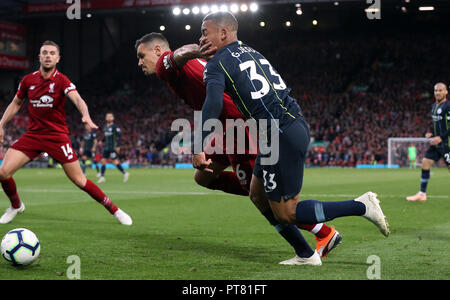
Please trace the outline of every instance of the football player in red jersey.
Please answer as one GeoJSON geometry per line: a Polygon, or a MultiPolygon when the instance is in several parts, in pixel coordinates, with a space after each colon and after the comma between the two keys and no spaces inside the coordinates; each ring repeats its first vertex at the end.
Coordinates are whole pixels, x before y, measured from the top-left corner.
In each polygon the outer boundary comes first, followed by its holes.
{"type": "MultiPolygon", "coordinates": [[[[160,33],[149,33],[136,41],[135,47],[137,52],[138,65],[146,75],[156,74],[157,77],[166,82],[173,92],[194,110],[201,110],[206,96],[206,86],[203,80],[204,67],[207,62],[201,58],[208,59],[210,55],[215,54],[209,43],[201,47],[195,44],[185,45],[172,52],[167,39],[160,33]]],[[[216,189],[233,194],[249,196],[255,205],[266,218],[272,223],[271,210],[265,195],[259,194],[249,195],[250,185],[256,156],[249,145],[244,154],[228,154],[225,148],[225,154],[218,154],[206,155],[209,165],[197,166],[195,160],[193,164],[197,169],[195,173],[195,181],[200,185],[210,189],[216,189]],[[224,171],[230,164],[234,172],[224,171]],[[212,169],[212,173],[205,169],[212,169]]],[[[320,224],[304,225],[299,228],[312,232],[316,236],[318,253],[324,258],[341,240],[341,236],[335,229],[321,223],[320,224]]],[[[224,124],[226,119],[243,119],[242,115],[228,95],[224,93],[222,113],[219,120],[224,124]]],[[[288,232],[281,224],[273,224],[277,230],[291,245],[296,243],[297,236],[296,232],[288,232]]],[[[251,139],[247,138],[246,145],[248,146],[251,139]]],[[[226,145],[225,140],[222,145],[226,145]]]]}
{"type": "Polygon", "coordinates": [[[0,142],[4,137],[4,126],[10,121],[23,105],[25,98],[28,98],[28,107],[29,121],[27,130],[18,140],[14,142],[8,150],[0,167],[0,182],[11,203],[11,205],[0,218],[0,224],[5,224],[11,222],[17,214],[23,212],[25,208],[24,204],[20,199],[17,192],[16,185],[12,177],[14,173],[24,165],[37,157],[44,151],[61,164],[69,179],[107,209],[121,224],[128,225],[132,224],[131,218],[121,210],[92,182],[83,174],[76,155],[73,150],[69,137],[69,130],[66,122],[65,103],[66,97],[70,99],[82,115],[82,122],[86,124],[92,129],[99,128],[92,121],[86,104],[77,91],[75,85],[64,75],[57,70],[56,66],[60,59],[59,45],[51,41],[45,41],[41,46],[39,56],[40,66],[39,70],[25,76],[22,80],[15,96],[6,109],[0,121],[0,142]]]}

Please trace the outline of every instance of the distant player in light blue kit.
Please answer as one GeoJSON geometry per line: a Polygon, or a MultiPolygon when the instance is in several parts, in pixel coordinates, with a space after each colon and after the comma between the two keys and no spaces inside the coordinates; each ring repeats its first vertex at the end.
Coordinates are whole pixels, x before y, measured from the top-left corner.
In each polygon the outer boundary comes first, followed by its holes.
{"type": "Polygon", "coordinates": [[[128,181],[129,173],[124,170],[120,162],[119,157],[120,146],[122,135],[120,128],[114,123],[114,113],[107,113],[105,118],[107,123],[104,129],[104,139],[103,137],[104,146],[101,163],[102,164],[101,171],[101,175],[97,183],[101,183],[106,181],[104,175],[105,175],[106,167],[107,160],[110,159],[117,168],[124,176],[123,181],[124,183],[128,181]]]}
{"type": "MultiPolygon", "coordinates": [[[[276,130],[279,139],[272,141],[269,134],[266,138],[268,143],[279,143],[279,160],[273,164],[262,164],[262,158],[266,157],[259,152],[255,166],[249,193],[266,193],[271,209],[265,217],[273,224],[276,230],[284,230],[296,225],[322,223],[342,216],[363,216],[375,224],[386,237],[389,233],[388,225],[375,194],[370,191],[353,200],[336,202],[321,202],[314,200],[299,201],[305,158],[310,139],[309,127],[304,119],[300,108],[295,99],[290,96],[290,90],[282,78],[263,55],[237,39],[238,22],[230,12],[219,12],[208,15],[202,20],[200,46],[210,42],[218,50],[212,59],[207,63],[204,73],[207,94],[202,110],[202,124],[211,119],[219,119],[223,104],[223,93],[229,94],[245,118],[257,121],[265,119],[269,125],[273,119],[279,121],[276,130]]],[[[319,254],[311,249],[307,242],[303,239],[301,243],[296,243],[294,247],[297,254],[294,258],[280,263],[292,265],[322,265],[319,254]]],[[[194,167],[207,170],[209,164],[203,152],[193,156],[194,167]]],[[[203,142],[210,132],[204,131],[201,140],[196,140],[196,146],[202,148],[203,142]]],[[[271,132],[270,127],[266,132],[271,132]]]]}
{"type": "Polygon", "coordinates": [[[434,85],[434,93],[435,101],[432,107],[432,114],[433,128],[432,132],[427,132],[425,136],[427,138],[431,138],[430,146],[426,153],[422,163],[420,190],[416,195],[406,197],[406,199],[411,202],[424,202],[427,200],[426,193],[427,187],[430,177],[430,170],[433,164],[443,158],[450,172],[450,103],[446,98],[448,93],[447,86],[441,82],[434,85]]]}
{"type": "Polygon", "coordinates": [[[97,144],[97,136],[94,130],[91,130],[86,124],[85,126],[85,130],[82,137],[82,140],[80,148],[81,158],[81,167],[84,174],[86,173],[86,160],[90,160],[92,165],[95,165],[95,167],[97,171],[97,177],[99,177],[100,176],[99,167],[96,161],[95,160],[95,156],[97,144]]]}

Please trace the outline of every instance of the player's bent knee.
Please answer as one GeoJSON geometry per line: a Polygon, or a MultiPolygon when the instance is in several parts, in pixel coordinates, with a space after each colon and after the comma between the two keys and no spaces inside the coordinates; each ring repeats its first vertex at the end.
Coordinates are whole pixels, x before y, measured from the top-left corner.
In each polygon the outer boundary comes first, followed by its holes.
{"type": "Polygon", "coordinates": [[[82,188],[86,185],[87,179],[85,177],[82,177],[78,178],[73,181],[75,184],[76,185],[81,188],[82,188]]]}
{"type": "Polygon", "coordinates": [[[286,224],[296,224],[296,217],[295,212],[285,212],[281,213],[277,212],[279,213],[274,213],[275,217],[276,220],[281,223],[286,224]]]}
{"type": "Polygon", "coordinates": [[[194,181],[199,185],[208,188],[210,188],[211,183],[214,181],[214,176],[212,175],[208,175],[210,174],[203,171],[197,170],[194,175],[194,181]]]}
{"type": "Polygon", "coordinates": [[[0,169],[0,181],[6,180],[7,179],[13,176],[14,172],[9,171],[1,166],[0,169]]]}
{"type": "Polygon", "coordinates": [[[426,170],[430,170],[434,162],[434,161],[430,159],[424,158],[422,162],[422,169],[426,170]]]}
{"type": "Polygon", "coordinates": [[[9,176],[8,175],[2,167],[0,167],[0,181],[6,180],[9,176]]]}
{"type": "Polygon", "coordinates": [[[83,173],[82,175],[70,176],[69,177],[72,182],[80,188],[82,188],[86,185],[87,179],[84,175],[83,173]]]}
{"type": "Polygon", "coordinates": [[[273,202],[271,206],[271,207],[275,217],[278,222],[286,224],[295,224],[297,223],[296,218],[296,210],[290,208],[292,207],[286,204],[288,203],[284,203],[280,205],[276,205],[276,209],[273,204],[273,202]]]}
{"type": "Polygon", "coordinates": [[[259,211],[263,212],[270,208],[268,201],[265,195],[254,191],[250,190],[249,197],[252,202],[259,211]]]}

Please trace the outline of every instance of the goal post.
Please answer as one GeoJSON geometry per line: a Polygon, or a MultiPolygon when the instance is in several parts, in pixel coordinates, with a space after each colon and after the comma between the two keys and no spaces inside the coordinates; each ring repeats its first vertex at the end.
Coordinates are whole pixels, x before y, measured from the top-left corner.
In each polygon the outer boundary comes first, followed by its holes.
{"type": "Polygon", "coordinates": [[[401,137],[392,137],[388,139],[388,168],[397,167],[411,167],[412,162],[414,166],[420,166],[426,152],[429,146],[431,139],[425,138],[401,137]]]}

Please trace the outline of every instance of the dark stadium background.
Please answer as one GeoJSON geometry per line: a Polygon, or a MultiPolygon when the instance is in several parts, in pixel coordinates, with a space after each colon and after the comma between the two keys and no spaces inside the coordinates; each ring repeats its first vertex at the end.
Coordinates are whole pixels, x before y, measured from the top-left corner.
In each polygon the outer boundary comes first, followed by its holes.
{"type": "MultiPolygon", "coordinates": [[[[371,6],[365,1],[254,1],[260,4],[258,12],[236,13],[240,27],[238,37],[265,55],[292,89],[292,94],[299,102],[311,127],[313,142],[307,160],[308,166],[355,166],[359,164],[385,164],[387,157],[387,137],[422,137],[431,125],[430,114],[433,84],[439,81],[450,82],[450,42],[449,25],[450,1],[381,0],[381,19],[369,19],[364,9],[371,6]],[[434,5],[434,11],[419,11],[418,6],[434,5]],[[295,14],[299,3],[303,15],[295,14]],[[285,21],[291,21],[291,26],[287,27],[285,21]],[[265,22],[265,27],[260,27],[260,22],[265,22]]],[[[146,6],[125,8],[81,9],[81,20],[68,20],[65,11],[27,13],[28,7],[42,3],[63,3],[67,1],[25,1],[1,0],[0,5],[0,21],[20,25],[24,28],[24,42],[18,44],[29,65],[21,70],[0,68],[0,105],[2,113],[11,100],[22,76],[39,68],[37,56],[41,43],[49,38],[61,46],[62,59],[57,68],[72,80],[89,106],[91,115],[101,128],[104,124],[104,114],[108,111],[115,112],[117,122],[124,132],[124,145],[121,149],[121,158],[134,166],[171,165],[177,162],[189,162],[190,157],[171,155],[167,148],[174,133],[170,131],[170,122],[177,117],[193,118],[193,113],[178,99],[173,96],[165,85],[154,78],[144,77],[138,66],[133,42],[147,32],[160,31],[160,25],[165,26],[164,34],[170,42],[173,50],[184,44],[198,42],[202,14],[172,15],[173,5],[146,6]],[[185,30],[187,23],[192,27],[189,31],[185,30]]],[[[26,106],[7,128],[6,139],[0,149],[0,160],[12,141],[26,130],[26,106]]],[[[80,116],[71,103],[67,103],[67,115],[75,150],[81,134],[80,116]]],[[[194,7],[193,1],[179,1],[178,7],[194,7]]],[[[108,1],[89,1],[100,3],[105,7],[108,1]]],[[[399,157],[400,162],[406,163],[406,157],[399,157]]],[[[229,1],[206,1],[220,3],[232,3],[229,1]]],[[[0,36],[0,42],[5,40],[5,36],[0,36]]]]}

